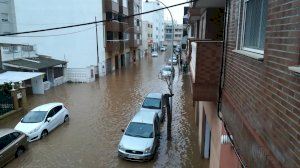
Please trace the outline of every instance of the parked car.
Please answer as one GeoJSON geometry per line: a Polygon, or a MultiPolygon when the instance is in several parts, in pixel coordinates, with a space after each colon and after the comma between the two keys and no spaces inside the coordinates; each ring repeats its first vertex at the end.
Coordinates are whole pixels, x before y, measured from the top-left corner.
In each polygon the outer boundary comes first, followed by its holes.
{"type": "Polygon", "coordinates": [[[165,116],[163,108],[164,108],[162,98],[163,98],[161,93],[149,93],[145,98],[142,104],[141,109],[141,110],[145,111],[156,112],[161,122],[164,120],[164,116],[165,116]]]}
{"type": "Polygon", "coordinates": [[[174,66],[172,69],[172,66],[168,65],[165,65],[161,70],[160,72],[162,77],[164,78],[168,78],[169,77],[170,78],[172,74],[174,80],[175,72],[174,66]]]}
{"type": "Polygon", "coordinates": [[[166,47],[164,46],[163,45],[160,49],[160,51],[166,51],[166,47]]]}
{"type": "Polygon", "coordinates": [[[122,158],[133,161],[144,161],[151,160],[154,156],[159,143],[160,130],[159,119],[157,113],[153,112],[146,111],[140,110],[134,117],[130,122],[125,130],[126,131],[122,130],[124,133],[119,144],[118,149],[118,155],[122,158]]]}
{"type": "Polygon", "coordinates": [[[11,129],[0,129],[0,167],[1,167],[5,166],[8,162],[15,158],[19,157],[20,155],[24,153],[28,146],[27,138],[26,135],[21,132],[11,129]]]}
{"type": "Polygon", "coordinates": [[[176,57],[177,56],[173,56],[173,57],[168,59],[168,63],[170,64],[173,63],[173,65],[177,65],[178,61],[176,57]]]}
{"type": "Polygon", "coordinates": [[[63,123],[68,121],[69,119],[69,112],[67,108],[61,103],[49,103],[37,107],[33,109],[24,116],[21,120],[16,126],[15,129],[24,133],[28,136],[28,141],[30,142],[36,140],[41,139],[48,135],[48,133],[55,129],[58,126],[63,123]]]}
{"type": "Polygon", "coordinates": [[[158,57],[158,53],[155,51],[153,52],[152,53],[152,57],[158,57]]]}

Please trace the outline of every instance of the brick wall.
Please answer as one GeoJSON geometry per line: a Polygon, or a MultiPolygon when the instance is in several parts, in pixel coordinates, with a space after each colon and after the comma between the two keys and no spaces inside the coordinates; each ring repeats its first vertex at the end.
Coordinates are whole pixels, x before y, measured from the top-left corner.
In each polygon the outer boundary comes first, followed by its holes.
{"type": "Polygon", "coordinates": [[[195,44],[197,44],[197,49],[195,50],[196,54],[192,55],[197,57],[195,59],[191,58],[191,64],[190,68],[196,68],[193,70],[191,69],[191,72],[195,72],[195,78],[193,84],[193,99],[196,101],[212,101],[216,102],[217,101],[218,93],[218,88],[219,78],[221,66],[220,67],[221,62],[222,50],[223,43],[219,41],[195,41],[195,44]],[[195,66],[192,65],[195,64],[195,66]],[[192,61],[194,60],[195,62],[192,61]]]}
{"type": "Polygon", "coordinates": [[[265,166],[270,167],[280,166],[285,167],[300,167],[300,82],[300,78],[293,74],[287,66],[300,65],[300,0],[268,0],[268,10],[264,58],[262,62],[249,57],[233,52],[238,41],[237,36],[237,25],[239,17],[238,10],[238,0],[232,0],[230,6],[230,17],[228,35],[228,45],[226,49],[226,59],[225,84],[224,89],[222,111],[232,133],[236,143],[243,157],[250,166],[259,167],[265,166]]]}

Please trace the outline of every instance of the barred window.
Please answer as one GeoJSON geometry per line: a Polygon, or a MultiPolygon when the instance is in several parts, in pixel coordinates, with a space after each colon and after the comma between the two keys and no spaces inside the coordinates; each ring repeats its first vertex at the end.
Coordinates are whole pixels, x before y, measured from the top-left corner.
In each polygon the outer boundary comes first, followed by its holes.
{"type": "Polygon", "coordinates": [[[265,0],[245,0],[244,3],[244,22],[243,20],[244,26],[244,30],[242,34],[243,38],[243,44],[242,46],[244,50],[246,50],[263,54],[265,38],[265,34],[267,11],[267,1],[265,0]]]}

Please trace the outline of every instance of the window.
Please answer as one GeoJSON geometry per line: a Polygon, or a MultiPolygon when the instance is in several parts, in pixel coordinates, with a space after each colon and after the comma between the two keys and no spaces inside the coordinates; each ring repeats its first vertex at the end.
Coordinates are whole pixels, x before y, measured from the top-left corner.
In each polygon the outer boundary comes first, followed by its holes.
{"type": "Polygon", "coordinates": [[[9,13],[1,13],[1,21],[4,22],[8,22],[9,21],[8,14],[9,13]]]}
{"type": "Polygon", "coordinates": [[[255,52],[261,54],[263,54],[265,38],[266,19],[267,13],[267,1],[263,0],[245,0],[244,2],[243,15],[242,23],[243,25],[241,33],[241,48],[248,51],[255,52]]]}
{"type": "Polygon", "coordinates": [[[140,22],[138,18],[136,21],[136,25],[139,26],[140,26],[140,22]]]}
{"type": "Polygon", "coordinates": [[[127,9],[128,5],[128,0],[123,0],[123,7],[126,7],[127,9]]]}
{"type": "Polygon", "coordinates": [[[58,106],[53,109],[55,112],[55,114],[61,110],[62,108],[61,104],[60,106],[58,106]]]}
{"type": "Polygon", "coordinates": [[[56,114],[55,110],[53,110],[56,108],[54,108],[52,109],[51,109],[47,116],[47,118],[52,117],[56,114]]]}
{"type": "Polygon", "coordinates": [[[10,134],[6,135],[0,138],[0,151],[6,147],[6,146],[10,144],[12,140],[11,139],[10,134]]]}

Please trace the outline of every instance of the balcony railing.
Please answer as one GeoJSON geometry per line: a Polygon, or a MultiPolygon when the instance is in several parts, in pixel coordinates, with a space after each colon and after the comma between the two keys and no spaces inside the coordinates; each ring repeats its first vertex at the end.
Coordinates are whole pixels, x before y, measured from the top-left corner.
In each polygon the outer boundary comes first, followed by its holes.
{"type": "Polygon", "coordinates": [[[105,25],[106,31],[119,32],[120,30],[120,23],[117,21],[108,21],[110,22],[106,22],[105,25]]]}
{"type": "Polygon", "coordinates": [[[111,40],[113,41],[107,40],[106,43],[106,47],[105,45],[106,52],[112,52],[120,50],[120,41],[115,41],[111,40]]]}
{"type": "Polygon", "coordinates": [[[192,84],[192,93],[194,101],[217,101],[218,93],[218,89],[220,74],[223,42],[219,41],[189,41],[191,48],[188,49],[192,50],[190,56],[190,65],[192,84]]]}
{"type": "Polygon", "coordinates": [[[142,44],[141,40],[137,39],[138,40],[129,40],[129,47],[135,48],[141,45],[142,44]]]}

